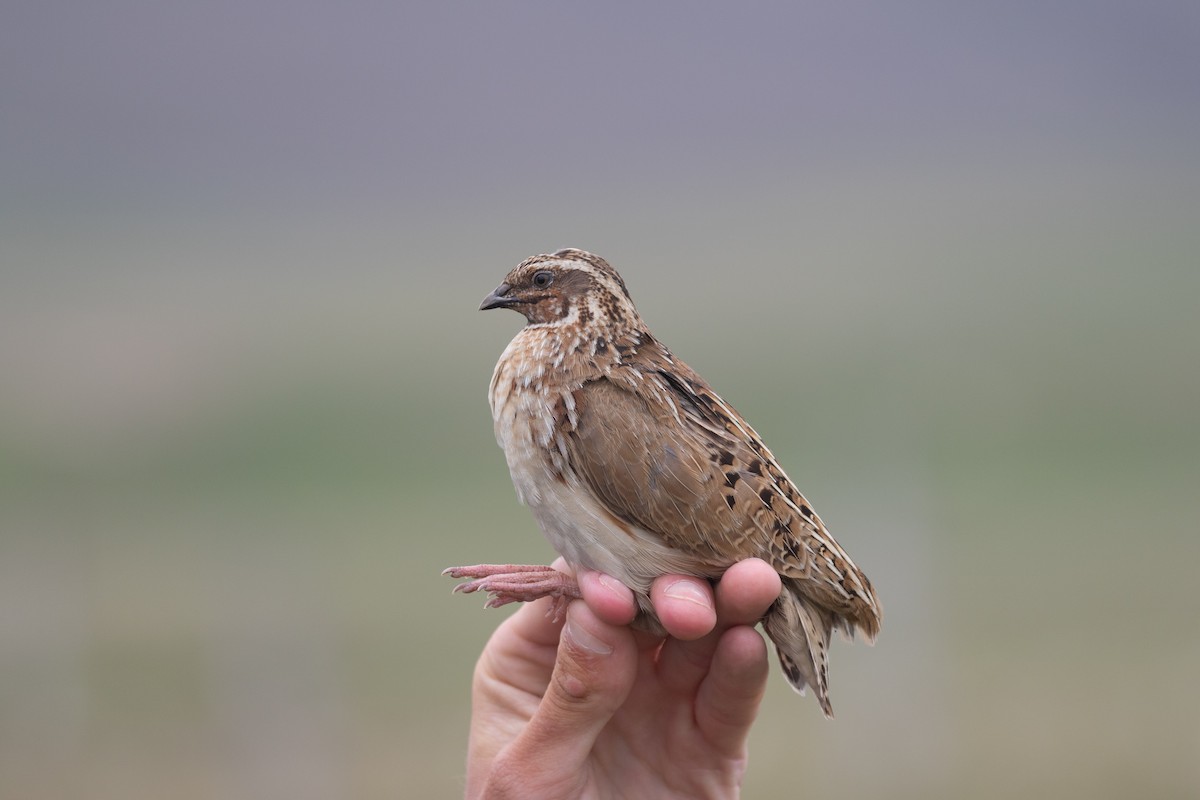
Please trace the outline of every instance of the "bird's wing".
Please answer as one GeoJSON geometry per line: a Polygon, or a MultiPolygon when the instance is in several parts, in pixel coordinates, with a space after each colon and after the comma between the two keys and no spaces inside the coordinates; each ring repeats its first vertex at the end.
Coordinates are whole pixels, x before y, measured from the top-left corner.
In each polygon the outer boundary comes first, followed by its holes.
{"type": "Polygon", "coordinates": [[[662,538],[670,546],[706,560],[729,563],[739,549],[740,540],[747,532],[735,525],[723,497],[737,488],[727,486],[725,476],[714,467],[715,453],[693,429],[663,415],[663,409],[648,403],[644,397],[605,377],[584,384],[574,395],[577,423],[566,439],[571,466],[594,495],[612,514],[662,538]]]}
{"type": "Polygon", "coordinates": [[[612,514],[661,537],[670,546],[722,567],[753,554],[768,560],[783,576],[799,580],[810,594],[833,612],[854,618],[869,637],[877,627],[878,608],[870,583],[850,560],[750,426],[693,371],[659,345],[657,351],[641,352],[636,366],[611,370],[604,376],[586,382],[573,393],[574,413],[565,441],[569,462],[591,492],[612,514]]]}

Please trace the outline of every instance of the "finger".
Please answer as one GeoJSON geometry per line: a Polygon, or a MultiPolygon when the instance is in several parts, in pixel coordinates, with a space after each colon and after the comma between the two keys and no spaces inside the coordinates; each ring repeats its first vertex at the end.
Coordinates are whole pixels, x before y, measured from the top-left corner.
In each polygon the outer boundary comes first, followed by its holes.
{"type": "Polygon", "coordinates": [[[707,635],[693,641],[669,640],[664,644],[658,658],[658,671],[665,686],[675,691],[691,694],[707,676],[723,632],[736,625],[754,625],[766,612],[779,593],[782,585],[778,573],[764,561],[754,558],[732,565],[717,584],[715,604],[717,612],[715,624],[707,635]]]}
{"type": "MultiPolygon", "coordinates": [[[[529,694],[541,697],[549,680],[555,662],[565,615],[554,615],[554,598],[543,598],[533,602],[524,603],[494,631],[477,664],[475,675],[475,693],[491,690],[492,681],[504,686],[513,686],[529,694]]],[[[571,568],[560,558],[552,562],[552,567],[566,574],[572,574],[571,568]]]]}
{"type": "Polygon", "coordinates": [[[603,573],[592,571],[581,571],[576,577],[583,599],[600,620],[611,625],[628,625],[636,615],[638,608],[632,591],[615,578],[603,573]]]}
{"type": "Polygon", "coordinates": [[[523,606],[497,627],[477,661],[473,682],[473,690],[478,702],[482,699],[505,693],[504,687],[513,687],[532,697],[541,697],[549,681],[555,661],[563,620],[555,622],[547,615],[550,601],[539,601],[523,606]]]}
{"type": "Polygon", "coordinates": [[[737,625],[753,625],[761,619],[778,596],[782,587],[781,578],[774,568],[761,559],[751,558],[732,565],[717,584],[716,597],[719,626],[725,628],[737,625]]]}
{"type": "Polygon", "coordinates": [[[468,751],[468,777],[478,791],[468,793],[475,797],[489,772],[488,768],[533,714],[550,681],[564,619],[554,620],[548,615],[550,600],[546,599],[523,605],[497,627],[477,661],[472,684],[472,721],[468,751]]]}
{"type": "Polygon", "coordinates": [[[505,756],[507,766],[525,771],[526,785],[570,787],[583,773],[583,766],[598,735],[629,694],[637,669],[637,656],[632,634],[627,627],[606,624],[593,613],[586,603],[574,602],[569,606],[553,672],[543,698],[532,718],[505,756]]]}
{"type": "Polygon", "coordinates": [[[735,626],[722,634],[712,660],[711,670],[698,689],[694,715],[698,726],[715,748],[732,758],[744,755],[749,730],[758,712],[765,690],[769,670],[767,648],[762,636],[750,626],[735,626]]]}
{"type": "Polygon", "coordinates": [[[667,575],[657,578],[652,585],[650,595],[657,616],[670,636],[683,640],[693,640],[708,634],[717,622],[716,604],[712,588],[706,580],[694,577],[678,575],[667,575]]]}

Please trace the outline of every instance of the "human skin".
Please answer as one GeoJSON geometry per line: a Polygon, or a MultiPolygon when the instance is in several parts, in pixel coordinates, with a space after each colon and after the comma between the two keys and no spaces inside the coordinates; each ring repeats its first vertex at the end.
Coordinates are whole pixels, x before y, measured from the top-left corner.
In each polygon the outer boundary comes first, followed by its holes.
{"type": "MultiPolygon", "coordinates": [[[[609,576],[587,571],[576,576],[583,598],[571,602],[560,620],[549,617],[550,598],[527,604],[497,627],[475,667],[466,792],[467,798],[548,798],[669,797],[736,798],[747,764],[747,738],[764,693],[768,670],[766,644],[754,626],[781,591],[777,571],[757,558],[733,564],[715,587],[700,578],[666,575],[655,581],[650,596],[668,637],[657,637],[629,628],[637,609],[632,592],[609,576]]],[[[554,567],[568,572],[561,559],[554,567]]]]}

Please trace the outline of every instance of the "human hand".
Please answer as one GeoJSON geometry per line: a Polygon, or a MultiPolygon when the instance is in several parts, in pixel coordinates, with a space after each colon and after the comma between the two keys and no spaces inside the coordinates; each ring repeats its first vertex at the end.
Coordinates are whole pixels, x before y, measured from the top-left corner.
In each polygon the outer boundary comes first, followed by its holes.
{"type": "Polygon", "coordinates": [[[733,565],[713,590],[706,580],[668,575],[655,581],[651,594],[656,612],[670,636],[663,639],[627,627],[637,611],[632,592],[611,577],[592,572],[576,575],[584,600],[571,602],[564,619],[553,621],[546,614],[549,598],[525,605],[499,626],[483,651],[475,669],[466,792],[468,798],[695,797],[736,797],[747,763],[746,739],[764,693],[768,669],[766,643],[753,627],[781,591],[776,571],[761,560],[752,559],[733,565]]]}

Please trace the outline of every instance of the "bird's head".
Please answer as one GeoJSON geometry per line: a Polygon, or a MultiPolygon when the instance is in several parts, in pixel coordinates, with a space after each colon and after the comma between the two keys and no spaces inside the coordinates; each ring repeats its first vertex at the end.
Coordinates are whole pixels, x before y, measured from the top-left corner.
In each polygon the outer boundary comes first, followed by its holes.
{"type": "Polygon", "coordinates": [[[538,255],[527,259],[510,272],[499,286],[483,300],[479,309],[510,308],[523,314],[531,325],[558,327],[577,325],[584,328],[593,326],[611,328],[640,327],[642,323],[621,277],[604,259],[582,250],[564,249],[550,255],[538,255]]]}

